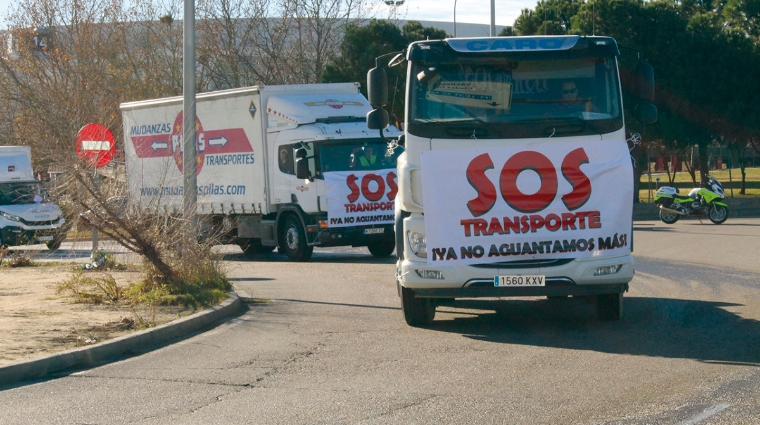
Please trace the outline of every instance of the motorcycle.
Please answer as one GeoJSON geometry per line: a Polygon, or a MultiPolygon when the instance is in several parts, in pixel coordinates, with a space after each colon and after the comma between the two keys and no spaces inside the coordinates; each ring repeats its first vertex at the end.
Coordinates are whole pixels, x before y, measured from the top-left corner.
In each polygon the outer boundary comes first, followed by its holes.
{"type": "Polygon", "coordinates": [[[659,209],[659,217],[665,224],[675,224],[681,217],[690,218],[699,218],[707,216],[712,223],[719,224],[725,222],[728,217],[728,208],[725,202],[725,196],[722,184],[711,175],[707,175],[707,182],[703,183],[701,187],[691,189],[687,196],[681,195],[676,187],[664,186],[659,188],[655,195],[654,200],[659,209]]]}

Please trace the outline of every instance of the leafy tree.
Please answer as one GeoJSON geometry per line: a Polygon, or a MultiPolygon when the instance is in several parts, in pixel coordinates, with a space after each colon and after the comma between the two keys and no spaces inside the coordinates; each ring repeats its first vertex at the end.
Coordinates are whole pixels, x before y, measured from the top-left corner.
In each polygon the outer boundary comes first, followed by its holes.
{"type": "Polygon", "coordinates": [[[573,25],[572,18],[578,13],[578,9],[584,4],[582,0],[540,0],[537,5],[535,11],[528,9],[523,9],[521,14],[516,20],[514,24],[514,30],[516,34],[523,35],[548,35],[569,34],[573,32],[573,25]]]}
{"type": "MultiPolygon", "coordinates": [[[[367,72],[376,65],[375,59],[381,55],[402,51],[413,41],[429,39],[441,39],[447,36],[446,32],[432,27],[424,27],[418,21],[410,21],[400,29],[392,23],[386,20],[373,20],[366,26],[348,25],[340,50],[340,55],[334,60],[327,64],[321,78],[321,82],[337,82],[356,81],[365,83],[367,72]]],[[[389,108],[392,119],[402,120],[404,108],[405,69],[404,65],[386,69],[390,88],[390,103],[389,108]]],[[[391,57],[387,57],[379,61],[378,65],[385,66],[391,57]]],[[[366,95],[366,88],[363,83],[361,91],[366,95]]]]}

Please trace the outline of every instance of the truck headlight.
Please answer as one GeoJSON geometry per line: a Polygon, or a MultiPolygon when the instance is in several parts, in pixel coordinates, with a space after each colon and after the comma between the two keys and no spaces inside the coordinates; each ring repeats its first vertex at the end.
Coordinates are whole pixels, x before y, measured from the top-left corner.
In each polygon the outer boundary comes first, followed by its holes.
{"type": "Polygon", "coordinates": [[[21,221],[21,217],[17,216],[0,211],[0,215],[10,221],[14,221],[17,222],[21,221]]]}
{"type": "Polygon", "coordinates": [[[415,255],[421,258],[426,258],[426,239],[424,234],[416,232],[410,231],[407,234],[409,244],[412,251],[415,255]]]}

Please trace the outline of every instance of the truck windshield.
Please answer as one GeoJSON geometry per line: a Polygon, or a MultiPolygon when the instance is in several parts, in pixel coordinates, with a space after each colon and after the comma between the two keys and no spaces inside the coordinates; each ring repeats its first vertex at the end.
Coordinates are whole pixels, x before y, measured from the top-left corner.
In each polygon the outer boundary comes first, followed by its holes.
{"type": "Polygon", "coordinates": [[[48,195],[43,186],[40,182],[11,182],[9,183],[0,183],[0,205],[15,205],[41,203],[48,201],[48,195]]]}
{"type": "Polygon", "coordinates": [[[450,58],[440,63],[413,62],[410,75],[410,86],[409,132],[418,136],[436,138],[535,138],[609,133],[622,128],[623,120],[616,57],[609,57],[557,54],[542,52],[530,57],[526,54],[516,57],[490,55],[485,57],[463,56],[450,58]]]}
{"type": "Polygon", "coordinates": [[[372,170],[377,170],[389,168],[396,168],[396,160],[403,151],[402,147],[397,147],[390,153],[387,143],[380,139],[361,139],[357,140],[325,143],[321,142],[318,147],[319,154],[317,167],[322,172],[316,176],[321,177],[321,173],[335,171],[372,170]]]}

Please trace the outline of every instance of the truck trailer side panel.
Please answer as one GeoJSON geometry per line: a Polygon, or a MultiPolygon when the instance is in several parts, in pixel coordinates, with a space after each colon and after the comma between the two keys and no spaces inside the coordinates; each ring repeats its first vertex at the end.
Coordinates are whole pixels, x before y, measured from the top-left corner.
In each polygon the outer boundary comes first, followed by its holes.
{"type": "MultiPolygon", "coordinates": [[[[266,153],[263,133],[260,97],[255,89],[198,98],[196,115],[198,214],[267,213],[265,193],[265,163],[266,153]]],[[[139,200],[141,208],[156,208],[159,212],[181,212],[184,197],[183,178],[183,158],[182,103],[180,98],[135,104],[127,104],[123,108],[129,191],[131,200],[139,200]]]]}

